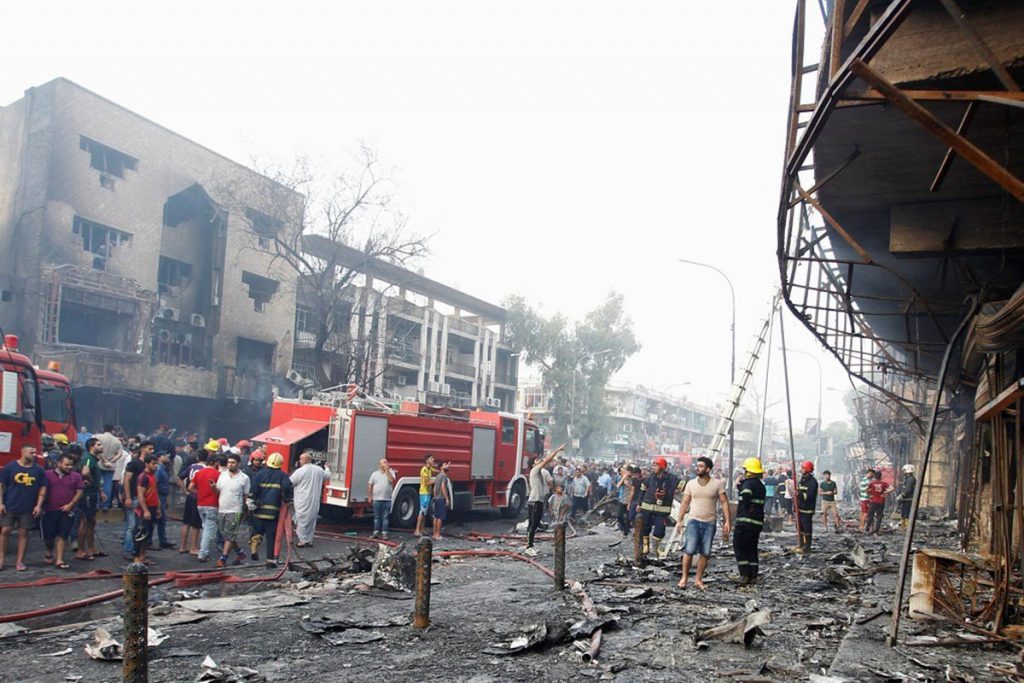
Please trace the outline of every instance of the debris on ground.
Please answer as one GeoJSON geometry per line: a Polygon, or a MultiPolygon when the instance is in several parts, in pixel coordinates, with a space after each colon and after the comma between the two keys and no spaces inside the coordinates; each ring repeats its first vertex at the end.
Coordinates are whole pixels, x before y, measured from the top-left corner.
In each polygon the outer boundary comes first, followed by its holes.
{"type": "Polygon", "coordinates": [[[722,624],[714,627],[697,631],[694,638],[694,643],[698,646],[710,640],[720,640],[724,642],[742,643],[747,649],[752,646],[755,636],[765,636],[760,626],[771,622],[771,611],[766,609],[749,614],[734,622],[722,624]]]}
{"type": "Polygon", "coordinates": [[[85,649],[88,656],[95,660],[115,661],[123,659],[122,644],[114,640],[106,629],[101,628],[97,628],[94,633],[92,642],[86,644],[85,649]]]}
{"type": "Polygon", "coordinates": [[[247,595],[240,595],[228,597],[195,599],[178,601],[178,605],[194,612],[228,612],[269,610],[307,603],[309,598],[285,593],[264,593],[257,598],[247,595]]]}
{"type": "Polygon", "coordinates": [[[414,555],[406,550],[406,546],[403,544],[393,548],[382,545],[379,546],[371,568],[373,586],[380,589],[398,591],[411,591],[415,585],[416,560],[414,555]]]}
{"type": "Polygon", "coordinates": [[[246,667],[230,667],[217,665],[211,657],[207,655],[202,664],[203,670],[196,679],[196,683],[260,683],[266,681],[265,676],[261,675],[257,670],[246,667]]]}

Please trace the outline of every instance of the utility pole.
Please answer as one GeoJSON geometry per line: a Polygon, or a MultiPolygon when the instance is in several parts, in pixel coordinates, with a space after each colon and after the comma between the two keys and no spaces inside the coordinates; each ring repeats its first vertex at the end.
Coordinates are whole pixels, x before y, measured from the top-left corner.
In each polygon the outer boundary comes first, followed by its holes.
{"type": "MultiPolygon", "coordinates": [[[[731,346],[730,381],[730,391],[735,384],[736,364],[736,331],[735,326],[736,314],[735,293],[732,281],[723,271],[716,267],[706,263],[680,258],[679,262],[711,269],[723,277],[729,287],[731,298],[731,322],[730,326],[731,346]]],[[[731,423],[729,434],[729,480],[731,480],[734,470],[734,423],[731,423]]],[[[730,488],[730,498],[733,496],[730,488]]]]}

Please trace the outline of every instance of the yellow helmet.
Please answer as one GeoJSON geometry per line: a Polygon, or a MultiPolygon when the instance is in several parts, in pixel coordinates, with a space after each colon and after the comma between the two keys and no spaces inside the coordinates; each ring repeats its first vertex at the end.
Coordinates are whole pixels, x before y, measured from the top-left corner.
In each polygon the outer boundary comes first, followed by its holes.
{"type": "Polygon", "coordinates": [[[276,469],[280,469],[283,464],[283,456],[279,453],[272,453],[268,458],[266,463],[268,467],[276,469]]]}
{"type": "Polygon", "coordinates": [[[749,472],[756,474],[763,474],[764,471],[761,462],[758,458],[751,457],[746,459],[743,464],[744,469],[749,472]]]}
{"type": "Polygon", "coordinates": [[[69,441],[66,435],[62,433],[57,433],[53,435],[54,441],[60,444],[64,445],[68,445],[69,441]]]}
{"type": "Polygon", "coordinates": [[[211,439],[204,445],[204,450],[214,453],[219,452],[220,448],[220,444],[216,439],[211,439]]]}

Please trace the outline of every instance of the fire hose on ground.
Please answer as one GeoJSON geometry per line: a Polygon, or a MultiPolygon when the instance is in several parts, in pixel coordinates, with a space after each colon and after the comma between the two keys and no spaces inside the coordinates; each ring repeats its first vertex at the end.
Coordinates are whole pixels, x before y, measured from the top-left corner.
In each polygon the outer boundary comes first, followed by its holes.
{"type": "MultiPolygon", "coordinates": [[[[275,550],[280,548],[282,535],[288,550],[286,558],[279,571],[270,576],[241,577],[221,571],[191,570],[165,572],[162,576],[148,582],[150,587],[174,582],[176,587],[185,587],[215,583],[259,583],[279,580],[287,570],[292,554],[292,535],[290,515],[286,509],[279,521],[279,533],[275,550]]],[[[56,614],[113,600],[125,594],[123,588],[66,603],[24,612],[0,615],[0,623],[7,623],[56,614]]],[[[436,554],[440,558],[475,557],[505,557],[531,565],[550,577],[554,577],[554,571],[537,561],[523,554],[508,550],[467,549],[442,551],[436,554]]],[[[122,573],[102,573],[95,571],[72,577],[52,577],[16,584],[0,584],[0,589],[24,587],[39,587],[85,580],[120,578],[122,573]]],[[[401,544],[394,541],[319,531],[317,535],[326,538],[368,544],[379,544],[394,548],[401,544]]],[[[583,654],[583,662],[589,662],[596,658],[601,642],[602,634],[600,628],[593,633],[589,651],[583,654]]],[[[585,615],[589,618],[595,618],[597,614],[587,593],[581,589],[579,599],[585,615]]],[[[506,535],[474,534],[479,537],[506,535]]]]}

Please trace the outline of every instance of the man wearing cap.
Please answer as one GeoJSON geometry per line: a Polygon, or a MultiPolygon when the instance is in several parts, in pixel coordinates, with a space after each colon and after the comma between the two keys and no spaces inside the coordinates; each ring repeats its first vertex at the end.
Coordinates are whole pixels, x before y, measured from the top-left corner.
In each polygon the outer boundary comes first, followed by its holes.
{"type": "Polygon", "coordinates": [[[744,476],[738,486],[737,514],[733,536],[733,546],[739,573],[738,581],[742,586],[756,583],[759,571],[758,544],[764,521],[766,493],[765,487],[761,479],[763,475],[763,466],[758,458],[748,458],[743,462],[744,476]]]}
{"type": "MultiPolygon", "coordinates": [[[[278,453],[273,453],[267,458],[266,467],[260,469],[253,477],[249,495],[253,517],[253,525],[250,540],[251,557],[255,561],[259,559],[258,555],[260,544],[266,538],[266,563],[268,567],[276,566],[276,539],[281,509],[293,500],[293,487],[289,476],[281,471],[283,456],[278,453]]],[[[253,455],[254,460],[257,453],[262,457],[262,451],[257,450],[253,455]]]]}
{"type": "Polygon", "coordinates": [[[814,468],[813,462],[806,460],[801,465],[801,477],[798,484],[796,497],[794,501],[797,509],[800,539],[799,551],[806,557],[810,553],[813,533],[813,519],[816,507],[819,488],[818,483],[813,474],[814,468]]]}
{"type": "Polygon", "coordinates": [[[640,513],[643,520],[644,544],[644,554],[652,550],[657,555],[660,544],[664,537],[666,521],[671,513],[674,497],[679,481],[678,477],[668,471],[666,459],[659,457],[654,462],[653,471],[641,485],[640,513]],[[655,541],[652,545],[649,538],[653,533],[655,541]]]}

